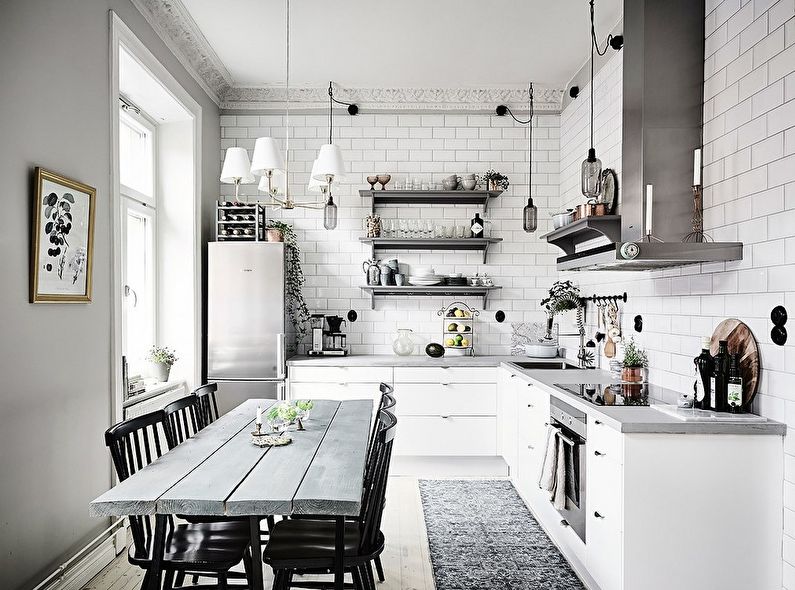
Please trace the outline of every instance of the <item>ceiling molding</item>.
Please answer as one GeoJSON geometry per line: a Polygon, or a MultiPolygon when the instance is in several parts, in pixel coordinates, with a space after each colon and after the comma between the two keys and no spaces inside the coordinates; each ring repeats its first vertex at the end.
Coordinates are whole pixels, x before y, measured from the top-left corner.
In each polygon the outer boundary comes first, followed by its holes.
{"type": "MultiPolygon", "coordinates": [[[[132,0],[133,3],[177,58],[213,100],[224,110],[283,110],[286,105],[286,90],[283,86],[263,87],[246,87],[236,86],[230,74],[180,0],[132,0]]],[[[371,111],[492,111],[498,104],[505,104],[518,112],[526,112],[528,104],[528,89],[519,87],[475,88],[362,88],[348,89],[336,86],[335,93],[337,98],[346,102],[353,102],[371,111]]],[[[312,110],[328,108],[327,87],[290,88],[290,103],[301,109],[312,110]]],[[[560,113],[564,89],[535,87],[535,109],[547,113],[560,113]]]]}
{"type": "MultiPolygon", "coordinates": [[[[527,112],[529,97],[527,88],[490,88],[486,89],[466,88],[343,88],[335,85],[335,98],[347,102],[352,102],[371,111],[409,111],[420,110],[443,111],[493,111],[498,104],[505,104],[518,112],[527,112]]],[[[283,87],[231,87],[221,103],[221,108],[227,110],[283,110],[286,104],[287,90],[283,87]]],[[[301,109],[311,110],[328,108],[328,92],[326,87],[290,88],[290,103],[301,109]]],[[[550,113],[560,112],[564,89],[535,87],[535,110],[550,113]]]]}
{"type": "Polygon", "coordinates": [[[232,77],[180,0],[131,0],[135,6],[180,62],[216,104],[220,106],[224,97],[233,85],[232,77]]]}

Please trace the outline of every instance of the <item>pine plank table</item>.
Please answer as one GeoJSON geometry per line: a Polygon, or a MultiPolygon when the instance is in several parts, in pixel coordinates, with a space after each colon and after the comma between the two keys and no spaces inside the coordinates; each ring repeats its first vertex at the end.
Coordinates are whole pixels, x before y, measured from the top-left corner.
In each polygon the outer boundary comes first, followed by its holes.
{"type": "Polygon", "coordinates": [[[269,408],[275,400],[249,399],[152,463],[91,502],[89,511],[92,516],[156,515],[152,571],[149,577],[148,589],[160,588],[162,558],[167,517],[174,514],[210,516],[249,516],[255,590],[263,590],[262,550],[260,545],[260,519],[271,515],[320,514],[337,517],[335,589],[342,589],[344,574],[342,563],[345,517],[358,516],[360,511],[366,458],[373,405],[371,400],[330,401],[318,399],[303,432],[291,432],[293,442],[283,447],[262,448],[250,443],[257,407],[269,408]]]}

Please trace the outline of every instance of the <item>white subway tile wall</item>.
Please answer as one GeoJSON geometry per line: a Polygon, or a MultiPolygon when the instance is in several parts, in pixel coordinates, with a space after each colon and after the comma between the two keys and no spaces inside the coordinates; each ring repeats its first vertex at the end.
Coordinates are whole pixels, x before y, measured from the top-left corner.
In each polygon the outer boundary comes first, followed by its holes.
{"type": "MultiPolygon", "coordinates": [[[[503,289],[490,296],[488,308],[479,315],[474,344],[478,354],[510,354],[511,321],[544,321],[538,303],[555,279],[556,249],[539,240],[540,235],[551,229],[551,215],[559,206],[559,114],[540,114],[534,119],[533,198],[539,209],[539,232],[529,235],[522,230],[522,210],[527,200],[527,129],[508,118],[484,114],[368,114],[362,104],[361,114],[352,118],[341,109],[334,117],[334,143],[342,148],[349,174],[333,191],[339,210],[339,225],[330,232],[322,226],[322,211],[302,209],[269,212],[268,216],[294,224],[301,250],[306,283],[304,294],[310,310],[345,315],[350,308],[358,311],[359,320],[346,326],[353,354],[391,354],[397,327],[413,329],[420,355],[428,342],[441,342],[442,320],[435,314],[451,298],[377,298],[374,311],[359,286],[366,283],[361,263],[371,255],[368,247],[360,243],[365,216],[370,212],[371,199],[359,197],[358,189],[367,189],[366,176],[378,173],[391,173],[390,189],[409,178],[438,183],[449,174],[482,173],[491,167],[507,175],[512,183],[506,192],[490,201],[486,217],[492,236],[505,239],[491,248],[485,265],[481,254],[461,251],[383,252],[381,258],[397,257],[404,272],[413,264],[432,265],[438,273],[488,274],[503,289]],[[505,323],[497,323],[493,314],[500,308],[506,315],[505,323]]],[[[311,166],[320,146],[328,141],[328,117],[324,114],[291,114],[290,119],[290,191],[296,201],[316,200],[316,194],[305,191],[311,166]]],[[[275,136],[283,145],[286,121],[281,113],[259,114],[226,114],[221,117],[222,149],[238,145],[249,150],[250,157],[257,136],[275,136]]],[[[468,224],[478,209],[471,207],[414,206],[377,208],[384,219],[420,219],[442,224],[468,224]]],[[[266,199],[253,185],[241,186],[241,195],[266,199]]],[[[225,199],[235,193],[232,185],[221,184],[220,193],[225,199]]],[[[480,309],[481,299],[465,298],[465,303],[480,309]]]]}
{"type": "MultiPolygon", "coordinates": [[[[743,240],[744,260],[646,273],[563,273],[581,284],[584,294],[628,291],[630,299],[623,308],[623,326],[626,336],[633,334],[633,317],[643,315],[643,332],[634,336],[649,352],[651,381],[679,391],[692,391],[694,376],[693,358],[698,354],[702,335],[711,335],[715,326],[724,318],[737,317],[749,324],[759,343],[763,370],[755,410],[760,414],[787,423],[791,430],[786,439],[783,588],[795,589],[795,369],[795,337],[784,347],[775,346],[770,339],[770,311],[775,305],[784,304],[792,314],[795,310],[795,87],[795,0],[715,0],[707,2],[706,31],[704,130],[705,229],[717,240],[743,240]]],[[[579,173],[570,159],[567,138],[583,134],[579,98],[561,114],[561,195],[576,194],[579,173]]],[[[617,119],[613,128],[598,126],[604,136],[617,136],[620,155],[620,123],[617,119]]],[[[597,86],[597,106],[610,90],[597,86]]],[[[591,312],[591,329],[596,322],[591,312]]]]}

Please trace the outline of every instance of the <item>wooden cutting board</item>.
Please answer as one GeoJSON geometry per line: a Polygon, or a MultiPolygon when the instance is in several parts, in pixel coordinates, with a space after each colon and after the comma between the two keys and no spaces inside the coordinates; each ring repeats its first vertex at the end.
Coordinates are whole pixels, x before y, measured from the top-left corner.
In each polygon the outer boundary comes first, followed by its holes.
{"type": "Polygon", "coordinates": [[[719,341],[724,340],[728,341],[729,354],[738,354],[743,381],[743,406],[747,411],[758,390],[760,371],[760,361],[757,342],[750,329],[746,324],[738,319],[725,319],[715,328],[711,340],[710,353],[714,356],[718,351],[719,341]]]}

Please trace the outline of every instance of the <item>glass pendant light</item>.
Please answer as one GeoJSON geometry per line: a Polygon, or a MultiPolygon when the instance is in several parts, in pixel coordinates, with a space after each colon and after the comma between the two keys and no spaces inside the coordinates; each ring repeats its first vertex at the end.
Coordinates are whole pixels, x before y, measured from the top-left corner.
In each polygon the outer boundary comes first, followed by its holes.
{"type": "Polygon", "coordinates": [[[528,187],[528,200],[523,212],[523,228],[525,232],[532,233],[536,231],[537,227],[537,209],[533,202],[532,193],[532,162],[533,146],[532,142],[534,105],[533,85],[531,81],[529,88],[529,127],[528,134],[529,138],[528,187]]]}
{"type": "Polygon", "coordinates": [[[324,207],[324,228],[327,230],[335,229],[337,225],[338,213],[338,209],[333,200],[333,196],[329,195],[324,207]]]}
{"type": "Polygon", "coordinates": [[[582,163],[581,174],[581,190],[583,195],[589,199],[595,199],[600,196],[602,187],[602,163],[596,156],[596,151],[594,147],[593,130],[594,106],[594,43],[593,39],[594,35],[594,1],[590,0],[591,35],[590,86],[590,146],[587,157],[582,163]]]}

